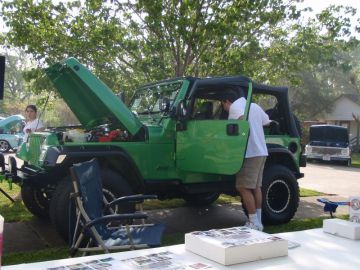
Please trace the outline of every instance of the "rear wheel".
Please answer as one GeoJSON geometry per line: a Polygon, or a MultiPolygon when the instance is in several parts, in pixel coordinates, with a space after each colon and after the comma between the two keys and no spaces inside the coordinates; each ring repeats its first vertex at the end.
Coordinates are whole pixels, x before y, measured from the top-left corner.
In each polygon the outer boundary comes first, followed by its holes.
{"type": "Polygon", "coordinates": [[[0,152],[1,152],[5,153],[9,151],[10,149],[11,148],[9,143],[5,140],[0,140],[0,152]]]}
{"type": "Polygon", "coordinates": [[[32,187],[27,185],[23,185],[21,188],[21,194],[23,202],[26,207],[31,213],[40,218],[47,218],[49,217],[49,213],[50,197],[47,191],[43,189],[37,188],[32,187]]]}
{"type": "Polygon", "coordinates": [[[195,206],[206,206],[211,204],[217,200],[219,198],[220,194],[216,192],[205,192],[207,193],[188,194],[184,196],[184,200],[186,201],[188,205],[195,206]]]}
{"type": "MultiPolygon", "coordinates": [[[[66,178],[60,182],[57,186],[52,198],[50,206],[50,216],[51,220],[59,234],[66,240],[69,239],[69,230],[75,223],[75,207],[73,203],[69,208],[69,201],[70,193],[73,192],[73,186],[70,179],[66,178]]],[[[110,170],[102,170],[103,190],[104,195],[108,201],[112,201],[114,199],[119,197],[134,194],[126,180],[118,174],[110,170]]],[[[115,206],[112,210],[114,213],[127,213],[135,211],[135,207],[132,203],[127,205],[115,206]]]]}
{"type": "Polygon", "coordinates": [[[342,165],[350,167],[351,165],[351,159],[347,159],[349,160],[339,162],[342,164],[342,165]]]}
{"type": "Polygon", "coordinates": [[[297,180],[292,172],[287,167],[280,165],[274,165],[265,169],[264,174],[262,190],[263,201],[262,214],[263,223],[269,225],[273,225],[286,223],[290,221],[296,213],[299,203],[299,188],[297,180]]]}

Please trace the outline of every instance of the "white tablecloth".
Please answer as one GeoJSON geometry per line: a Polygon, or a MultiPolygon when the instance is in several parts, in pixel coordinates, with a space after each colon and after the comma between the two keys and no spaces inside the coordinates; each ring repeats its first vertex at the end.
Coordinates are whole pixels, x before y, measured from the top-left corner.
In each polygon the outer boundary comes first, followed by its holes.
{"type": "Polygon", "coordinates": [[[279,236],[298,243],[302,246],[289,250],[288,256],[228,266],[224,266],[194,254],[185,250],[185,245],[177,245],[158,248],[115,253],[60,260],[48,261],[37,263],[13,265],[14,266],[3,266],[1,270],[46,270],[47,268],[61,266],[89,261],[95,259],[111,257],[118,260],[164,251],[169,251],[179,256],[183,262],[202,262],[210,265],[217,269],[231,269],[248,270],[253,269],[280,270],[284,269],[288,270],[297,269],[305,270],[312,269],[321,270],[344,269],[349,270],[354,269],[360,269],[360,240],[351,240],[325,233],[320,229],[309,230],[277,234],[279,236]]]}

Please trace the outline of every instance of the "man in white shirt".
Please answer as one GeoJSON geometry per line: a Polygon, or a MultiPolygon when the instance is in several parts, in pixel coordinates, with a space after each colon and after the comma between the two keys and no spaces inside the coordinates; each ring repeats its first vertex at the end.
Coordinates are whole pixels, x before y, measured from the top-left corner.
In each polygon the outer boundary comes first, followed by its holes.
{"type": "MultiPolygon", "coordinates": [[[[245,225],[251,228],[263,231],[263,228],[261,217],[262,195],[261,189],[262,183],[262,178],[265,162],[268,155],[263,128],[271,122],[268,116],[259,105],[251,102],[248,122],[249,120],[250,131],[246,153],[242,169],[236,174],[236,188],[240,194],[244,207],[247,211],[249,216],[249,222],[245,225]]],[[[222,101],[223,109],[229,112],[228,119],[243,119],[245,110],[246,100],[243,96],[237,99],[236,96],[230,94],[222,101]]]]}

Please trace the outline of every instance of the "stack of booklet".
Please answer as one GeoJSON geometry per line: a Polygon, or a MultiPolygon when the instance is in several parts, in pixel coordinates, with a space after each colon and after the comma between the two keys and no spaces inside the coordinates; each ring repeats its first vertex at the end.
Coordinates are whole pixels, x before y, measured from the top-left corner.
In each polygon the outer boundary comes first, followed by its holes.
{"type": "Polygon", "coordinates": [[[186,249],[197,254],[209,259],[225,265],[229,265],[270,258],[282,256],[287,256],[288,252],[288,241],[279,237],[255,230],[242,226],[223,229],[215,229],[207,231],[198,231],[185,234],[185,245],[186,249]]]}

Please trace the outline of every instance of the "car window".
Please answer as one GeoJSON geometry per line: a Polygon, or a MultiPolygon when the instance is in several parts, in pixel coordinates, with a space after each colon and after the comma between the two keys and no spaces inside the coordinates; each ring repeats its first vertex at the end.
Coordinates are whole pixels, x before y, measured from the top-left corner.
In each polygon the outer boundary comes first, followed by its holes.
{"type": "Polygon", "coordinates": [[[253,97],[253,102],[257,103],[260,107],[261,106],[264,111],[271,110],[269,109],[274,109],[278,103],[276,97],[271,95],[259,94],[254,94],[253,97]]]}

